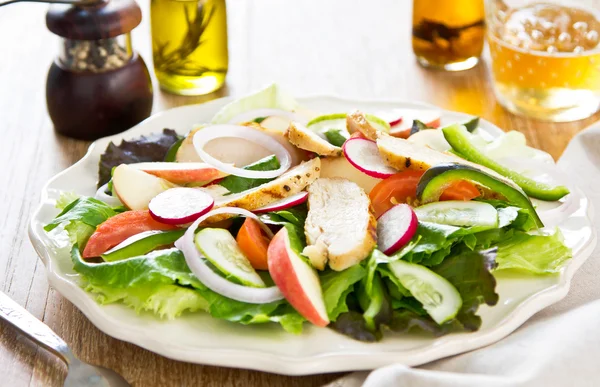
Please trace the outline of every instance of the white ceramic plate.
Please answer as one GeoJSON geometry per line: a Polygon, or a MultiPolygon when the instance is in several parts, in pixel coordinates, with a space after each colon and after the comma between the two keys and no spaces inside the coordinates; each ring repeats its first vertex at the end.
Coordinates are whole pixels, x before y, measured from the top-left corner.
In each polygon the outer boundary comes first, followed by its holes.
{"type": "MultiPolygon", "coordinates": [[[[42,193],[41,204],[32,219],[29,232],[33,246],[45,263],[50,284],[75,305],[100,329],[108,335],[137,345],[164,356],[187,362],[252,369],[283,374],[295,375],[371,369],[394,363],[401,363],[414,366],[488,345],[507,336],[535,313],[563,298],[567,294],[573,274],[589,256],[596,243],[588,213],[590,209],[588,200],[582,196],[577,211],[560,225],[569,246],[573,248],[574,257],[562,273],[556,276],[541,276],[497,275],[500,300],[496,306],[479,308],[484,324],[478,332],[452,335],[436,338],[413,335],[388,335],[379,343],[364,343],[350,339],[329,329],[305,325],[304,334],[297,336],[286,333],[276,325],[246,326],[215,319],[204,313],[189,314],[171,321],[160,320],[149,314],[138,315],[131,309],[119,304],[102,306],[78,286],[78,276],[72,269],[67,244],[51,238],[41,228],[57,215],[54,205],[61,191],[71,191],[92,196],[95,192],[99,156],[110,142],[160,131],[167,126],[185,134],[196,123],[210,120],[217,110],[231,99],[220,99],[205,104],[181,107],[157,114],[124,133],[99,140],[92,145],[84,158],[49,181],[42,193]]],[[[355,101],[322,96],[299,99],[309,109],[320,112],[338,112],[358,108],[372,112],[401,107],[414,108],[431,106],[411,102],[355,101]]],[[[459,113],[444,111],[441,123],[466,120],[469,116],[459,113]]],[[[500,129],[482,120],[480,128],[492,137],[501,133],[500,129]]]]}

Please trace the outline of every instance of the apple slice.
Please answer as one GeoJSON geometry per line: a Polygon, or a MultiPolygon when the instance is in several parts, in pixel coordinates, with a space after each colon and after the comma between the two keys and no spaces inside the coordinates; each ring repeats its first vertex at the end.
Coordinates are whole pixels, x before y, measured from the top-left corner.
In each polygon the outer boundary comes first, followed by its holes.
{"type": "Polygon", "coordinates": [[[397,121],[397,124],[392,126],[390,133],[393,136],[404,138],[408,138],[410,136],[410,132],[414,119],[418,120],[430,127],[436,128],[440,126],[441,122],[441,114],[438,110],[422,109],[396,109],[394,115],[397,116],[401,116],[401,120],[397,121]]]}
{"type": "Polygon", "coordinates": [[[227,176],[227,174],[222,172],[208,164],[204,163],[194,162],[181,163],[173,162],[145,162],[141,163],[128,164],[130,167],[141,170],[145,172],[164,179],[176,184],[203,183],[208,183],[214,180],[227,176]]]}
{"type": "Polygon", "coordinates": [[[164,179],[160,178],[124,164],[122,164],[115,168],[112,178],[114,192],[125,206],[132,210],[143,210],[148,209],[148,205],[151,199],[170,188],[176,187],[175,185],[164,179]]]}
{"type": "Polygon", "coordinates": [[[376,185],[383,180],[372,177],[356,169],[343,155],[339,157],[329,157],[321,158],[321,166],[320,177],[327,178],[340,177],[354,182],[360,186],[368,195],[375,185],[376,185]]]}
{"type": "Polygon", "coordinates": [[[268,247],[268,266],[271,277],[284,296],[297,311],[310,322],[317,326],[324,327],[330,323],[326,311],[319,278],[314,268],[304,261],[291,246],[290,235],[287,227],[283,227],[274,237],[268,247]]]}

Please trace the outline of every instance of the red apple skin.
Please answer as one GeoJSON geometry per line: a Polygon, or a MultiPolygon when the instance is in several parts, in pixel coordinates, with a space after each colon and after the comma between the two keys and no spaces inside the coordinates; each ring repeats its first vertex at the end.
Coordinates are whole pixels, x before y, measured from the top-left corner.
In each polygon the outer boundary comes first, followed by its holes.
{"type": "Polygon", "coordinates": [[[304,317],[311,323],[320,327],[324,327],[329,324],[329,320],[322,317],[312,303],[302,287],[295,271],[291,259],[301,259],[296,256],[290,256],[286,247],[288,237],[286,228],[284,227],[276,234],[270,243],[268,249],[268,264],[269,272],[274,282],[291,305],[304,317]]]}
{"type": "Polygon", "coordinates": [[[142,171],[164,179],[176,184],[184,184],[202,182],[207,183],[217,179],[222,178],[227,175],[216,169],[208,167],[205,165],[192,169],[188,168],[176,169],[163,169],[157,168],[155,169],[150,166],[141,168],[142,171]]]}

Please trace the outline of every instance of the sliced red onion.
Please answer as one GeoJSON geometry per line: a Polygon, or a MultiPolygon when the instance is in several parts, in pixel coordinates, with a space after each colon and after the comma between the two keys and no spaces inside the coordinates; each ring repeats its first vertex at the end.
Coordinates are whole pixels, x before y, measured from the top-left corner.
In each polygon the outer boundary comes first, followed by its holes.
{"type": "Polygon", "coordinates": [[[276,286],[265,288],[257,288],[245,286],[233,283],[216,273],[204,263],[204,258],[195,245],[194,241],[195,231],[203,221],[214,215],[223,214],[236,214],[255,219],[261,227],[272,238],[273,234],[268,227],[257,216],[246,210],[240,208],[228,207],[223,207],[209,212],[196,220],[188,229],[182,238],[175,242],[175,246],[183,252],[186,262],[190,269],[203,284],[215,292],[224,296],[238,301],[256,304],[260,304],[267,303],[283,299],[284,296],[276,286]]]}
{"type": "Polygon", "coordinates": [[[239,124],[244,122],[248,122],[260,117],[267,117],[274,116],[286,118],[292,121],[296,121],[301,122],[306,125],[307,119],[299,114],[279,109],[256,109],[241,113],[229,120],[228,124],[239,124]]]}
{"type": "Polygon", "coordinates": [[[291,156],[285,147],[279,142],[270,136],[249,127],[227,124],[222,125],[213,125],[200,130],[193,136],[193,142],[196,152],[203,161],[211,165],[222,172],[237,176],[248,178],[275,178],[286,172],[291,167],[291,156]],[[213,157],[203,150],[206,144],[212,140],[223,137],[233,137],[242,138],[257,144],[272,152],[278,159],[280,166],[277,170],[265,171],[255,171],[243,169],[221,161],[213,157]]]}
{"type": "Polygon", "coordinates": [[[570,193],[559,201],[561,204],[557,207],[549,209],[537,209],[537,212],[546,227],[553,227],[559,224],[575,212],[579,208],[579,204],[581,197],[580,193],[573,185],[569,176],[564,172],[555,164],[534,159],[514,157],[508,157],[495,160],[500,164],[525,175],[531,178],[547,184],[560,184],[565,185],[569,188],[570,193]]]}
{"type": "Polygon", "coordinates": [[[106,183],[106,184],[100,187],[97,191],[95,195],[95,198],[101,201],[102,201],[112,207],[122,206],[123,204],[116,196],[112,196],[105,193],[108,188],[108,183],[106,183]]]}

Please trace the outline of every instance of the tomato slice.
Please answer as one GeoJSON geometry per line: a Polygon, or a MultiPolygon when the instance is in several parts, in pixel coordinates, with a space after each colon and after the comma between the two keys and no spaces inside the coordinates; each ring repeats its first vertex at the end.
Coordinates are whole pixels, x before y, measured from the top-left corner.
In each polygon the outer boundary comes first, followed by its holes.
{"type": "Polygon", "coordinates": [[[237,235],[236,240],[241,250],[251,263],[252,267],[258,270],[268,270],[267,257],[268,248],[270,241],[264,233],[257,221],[251,218],[246,218],[237,235]]]}
{"type": "MultiPolygon", "coordinates": [[[[416,190],[418,182],[425,171],[418,171],[408,170],[393,175],[379,182],[371,191],[369,195],[375,214],[376,218],[398,203],[404,203],[413,204],[416,198],[416,190]]],[[[441,194],[440,200],[470,200],[480,195],[479,190],[471,183],[467,181],[456,181],[441,194]]]]}
{"type": "Polygon", "coordinates": [[[376,217],[377,218],[396,204],[401,203],[408,203],[416,198],[416,191],[417,185],[424,171],[407,170],[393,175],[383,180],[373,187],[369,195],[376,217]]]}
{"type": "Polygon", "coordinates": [[[83,258],[97,257],[132,236],[146,231],[159,230],[169,230],[176,229],[176,226],[161,223],[153,219],[148,210],[141,210],[137,211],[126,211],[110,218],[98,226],[96,230],[89,239],[83,252],[83,258]]]}
{"type": "Polygon", "coordinates": [[[448,188],[444,191],[440,197],[440,201],[455,200],[468,201],[480,196],[480,192],[475,185],[468,181],[462,180],[455,182],[448,188]]]}

